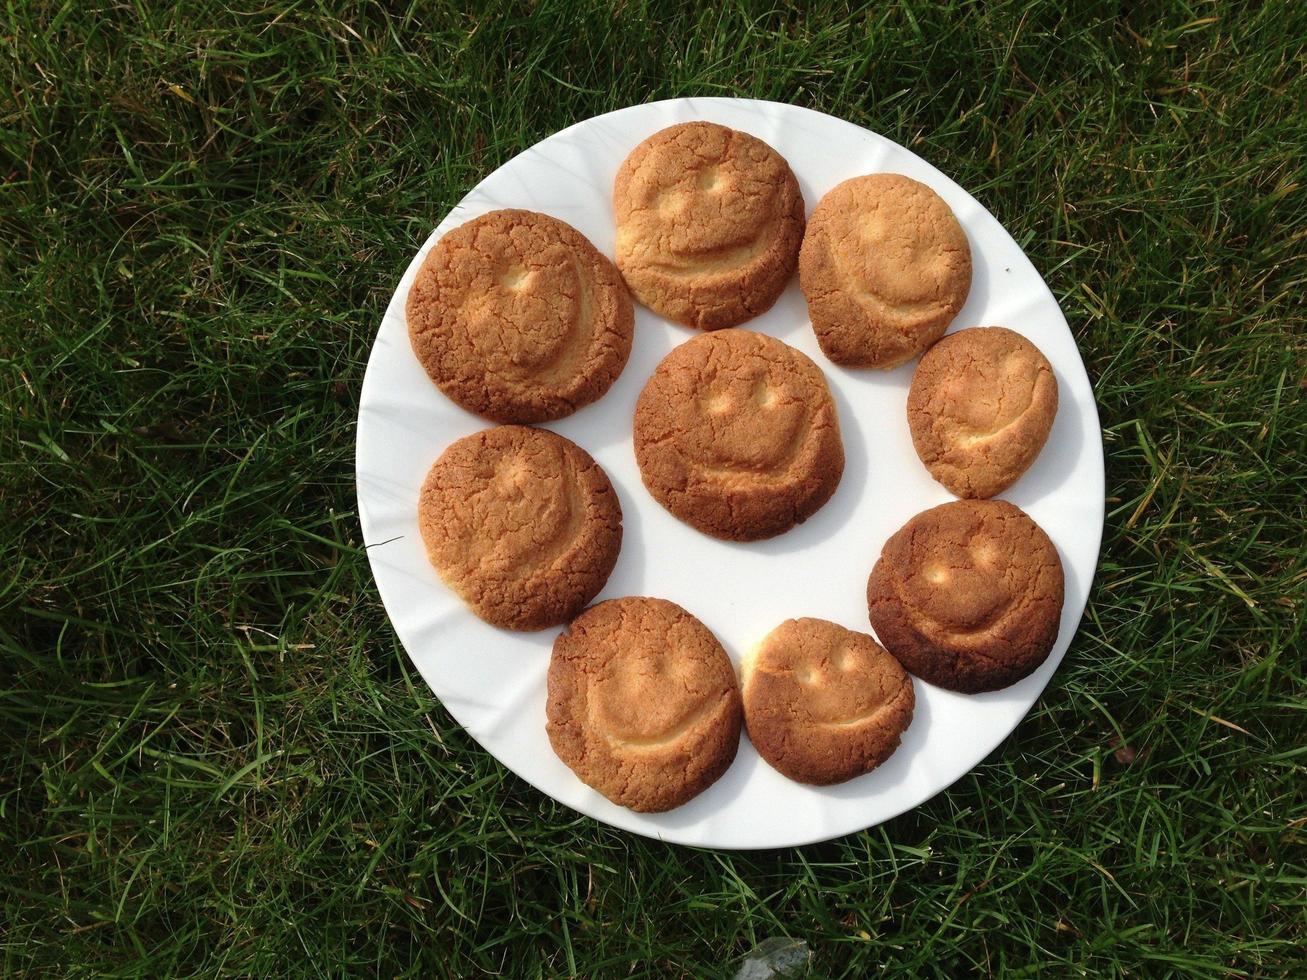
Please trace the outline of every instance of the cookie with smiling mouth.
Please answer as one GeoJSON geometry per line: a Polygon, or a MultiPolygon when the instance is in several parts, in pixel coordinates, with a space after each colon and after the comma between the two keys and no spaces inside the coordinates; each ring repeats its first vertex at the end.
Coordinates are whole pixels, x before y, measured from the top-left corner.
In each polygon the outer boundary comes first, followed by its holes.
{"type": "Polygon", "coordinates": [[[707,330],[735,326],[766,311],[775,303],[795,270],[804,229],[804,203],[797,180],[786,161],[767,144],[748,134],[709,122],[691,122],[662,129],[639,144],[624,161],[615,177],[613,201],[617,226],[616,263],[635,297],[656,313],[683,324],[707,330]]]}
{"type": "Polygon", "coordinates": [[[518,630],[535,630],[563,623],[583,608],[603,587],[615,565],[622,540],[621,506],[605,472],[583,448],[548,430],[517,426],[498,426],[478,432],[450,444],[431,468],[419,496],[419,527],[429,558],[441,577],[479,617],[495,626],[518,630]]]}
{"type": "Polygon", "coordinates": [[[622,371],[631,349],[634,322],[632,301],[615,267],[575,228],[548,215],[524,210],[499,210],[477,218],[444,235],[428,253],[406,298],[406,316],[412,349],[430,377],[446,395],[467,410],[501,423],[529,423],[560,419],[603,395],[622,371]]]}
{"type": "Polygon", "coordinates": [[[617,804],[641,812],[660,812],[680,806],[707,788],[725,772],[737,754],[742,716],[739,692],[731,662],[718,641],[702,623],[681,607],[663,599],[628,597],[599,603],[578,616],[555,641],[547,677],[547,733],[556,754],[580,779],[617,804]]]}
{"type": "Polygon", "coordinates": [[[915,370],[907,402],[908,420],[915,449],[932,476],[959,497],[988,498],[1012,485],[1036,459],[1047,439],[1058,407],[1058,387],[1051,365],[1035,345],[1021,335],[1002,327],[964,329],[943,338],[927,352],[915,370]]]}
{"type": "Polygon", "coordinates": [[[872,771],[894,752],[911,720],[916,700],[912,680],[897,661],[869,636],[821,619],[790,619],[773,630],[741,664],[741,682],[746,726],[751,742],[767,762],[790,779],[816,785],[832,785],[872,771]]]}
{"type": "Polygon", "coordinates": [[[730,329],[699,336],[673,349],[656,368],[637,401],[634,423],[634,446],[642,478],[651,495],[679,519],[712,536],[733,540],[756,540],[780,534],[814,514],[833,495],[843,472],[844,456],[835,404],[820,369],[804,354],[774,338],[747,330],[730,329]]]}
{"type": "Polygon", "coordinates": [[[1019,508],[1003,500],[967,500],[945,504],[918,514],[887,540],[869,578],[867,592],[870,621],[881,643],[913,674],[933,684],[968,694],[1001,689],[1027,676],[1045,661],[1057,639],[1064,593],[1064,573],[1057,550],[1043,530],[1019,508]]]}
{"type": "Polygon", "coordinates": [[[891,368],[909,360],[937,341],[965,303],[972,279],[972,259],[967,237],[948,205],[930,187],[902,175],[885,173],[852,178],[837,185],[819,201],[808,223],[799,259],[800,283],[819,345],[831,361],[853,367],[891,368]]]}

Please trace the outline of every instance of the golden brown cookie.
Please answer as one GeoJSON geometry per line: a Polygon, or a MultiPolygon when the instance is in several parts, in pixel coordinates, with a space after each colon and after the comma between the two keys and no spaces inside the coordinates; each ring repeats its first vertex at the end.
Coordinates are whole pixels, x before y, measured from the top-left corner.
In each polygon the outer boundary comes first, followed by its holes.
{"type": "Polygon", "coordinates": [[[662,599],[629,597],[602,602],[580,614],[555,641],[548,673],[547,732],[556,754],[580,779],[617,804],[639,811],[658,812],[680,806],[714,783],[734,760],[739,742],[742,712],[735,674],[728,656],[710,630],[680,606],[662,599]]]}
{"type": "Polygon", "coordinates": [[[409,292],[406,308],[410,340],[416,356],[438,387],[461,407],[497,422],[538,422],[561,418],[602,396],[622,371],[630,351],[634,323],[631,299],[615,267],[575,228],[548,215],[522,210],[500,210],[478,217],[443,236],[429,252],[409,292]]]}
{"type": "Polygon", "coordinates": [[[638,145],[620,166],[613,186],[617,227],[616,262],[632,292],[647,308],[676,322],[709,330],[737,325],[770,309],[794,272],[804,228],[804,202],[796,179],[785,160],[765,143],[751,135],[708,122],[691,122],[662,129],[638,145]]]}
{"type": "Polygon", "coordinates": [[[746,727],[752,743],[766,761],[787,777],[803,783],[828,786],[870,772],[890,757],[912,719],[915,697],[912,680],[897,661],[867,634],[853,632],[823,619],[789,619],[772,631],[741,665],[741,683],[746,727]]]}
{"type": "Polygon", "coordinates": [[[605,473],[583,448],[548,430],[517,426],[499,426],[478,432],[450,444],[431,468],[420,493],[419,524],[428,555],[443,580],[483,619],[493,625],[516,630],[534,630],[567,622],[601,590],[615,564],[621,545],[621,506],[605,473]]]}
{"type": "Polygon", "coordinates": [[[830,190],[816,206],[805,233],[799,263],[800,281],[816,336],[823,351],[833,362],[855,367],[891,368],[907,361],[938,339],[965,303],[972,279],[971,253],[965,233],[946,203],[928,186],[901,175],[884,173],[848,179],[830,190]]]}
{"type": "Polygon", "coordinates": [[[835,405],[820,369],[806,356],[773,337],[735,328],[704,335],[677,346],[657,367],[637,401],[633,443],[643,480],[653,497],[678,518],[712,536],[736,540],[754,540],[774,536],[807,519],[831,497],[843,472],[844,457],[835,405]]]}
{"type": "Polygon", "coordinates": [[[1045,660],[1057,639],[1064,589],[1063,570],[1057,550],[1042,529],[1017,507],[1003,500],[967,501],[948,503],[920,513],[888,539],[868,581],[869,618],[881,643],[914,674],[933,684],[969,694],[1006,687],[1030,674],[1045,660]]]}
{"type": "Polygon", "coordinates": [[[1036,346],[1016,332],[1000,327],[965,329],[944,337],[925,354],[915,371],[907,402],[909,426],[917,453],[933,477],[959,497],[989,498],[1009,487],[1032,464],[1047,440],[1058,405],[1058,386],[1050,364],[1036,346]]]}

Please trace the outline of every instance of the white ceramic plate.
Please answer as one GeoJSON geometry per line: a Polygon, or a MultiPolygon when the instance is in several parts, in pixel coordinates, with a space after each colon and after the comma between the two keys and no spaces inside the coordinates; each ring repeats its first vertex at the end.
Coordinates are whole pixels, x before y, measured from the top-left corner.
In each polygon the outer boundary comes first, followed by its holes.
{"type": "MultiPolygon", "coordinates": [[[[1083,613],[1098,554],[1105,511],[1102,442],[1092,390],[1069,328],[1049,289],[1009,234],[982,205],[934,167],[895,143],[845,121],[795,106],[748,100],[695,97],[632,107],[583,121],[530,147],[483,180],[442,221],[409,265],[384,315],[364,379],[358,420],[357,477],[362,531],[379,590],[392,623],[415,665],[449,711],[488,752],[541,791],[598,820],[651,837],[697,846],[735,848],[781,847],[823,840],[872,826],[920,804],[972,769],[1021,721],[1059,664],[1083,613]],[[877,771],[838,786],[818,789],[791,782],[765,764],[745,738],[727,775],[688,804],[665,814],[641,814],[616,806],[578,780],[553,754],[545,733],[545,675],[556,629],[522,635],[492,628],[473,616],[439,579],[425,556],[416,520],[419,488],[430,465],[451,442],[489,424],[457,407],[434,387],[411,352],[404,315],[407,292],[428,249],[447,231],[490,210],[513,207],[542,211],[571,223],[610,257],[615,247],[611,187],[618,165],[639,141],[667,125],[701,118],[746,131],[772,145],[792,165],[810,212],[822,194],[844,178],[872,172],[895,171],[931,185],[950,205],[970,238],[975,272],[969,298],[952,328],[1002,324],[1031,338],[1051,361],[1059,382],[1060,406],[1047,446],[1031,469],[1003,496],[1028,512],[1058,545],[1067,579],[1058,645],[1043,666],[1026,680],[999,692],[965,697],[916,681],[917,711],[898,751],[877,771]]],[[[844,370],[825,359],[816,344],[796,278],[771,311],[743,326],[781,338],[806,353],[824,369],[837,403],[848,462],[836,495],[810,521],[774,539],[742,545],[708,538],[674,519],[645,492],[635,463],[630,431],[636,397],[659,360],[674,346],[698,334],[636,306],[635,341],[626,370],[603,399],[548,427],[580,444],[603,466],[617,490],[624,514],[624,541],[618,564],[600,598],[650,594],[680,603],[710,627],[734,659],[788,617],[815,616],[868,632],[865,582],[884,540],[915,513],[953,498],[927,475],[911,444],[904,405],[915,362],[892,371],[844,370]]]]}

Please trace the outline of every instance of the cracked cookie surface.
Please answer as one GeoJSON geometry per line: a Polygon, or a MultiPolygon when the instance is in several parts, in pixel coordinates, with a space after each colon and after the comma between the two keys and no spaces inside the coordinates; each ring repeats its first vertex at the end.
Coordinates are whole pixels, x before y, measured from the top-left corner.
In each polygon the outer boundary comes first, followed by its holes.
{"type": "Polygon", "coordinates": [[[944,337],[924,355],[914,374],[907,402],[908,419],[915,450],[933,477],[960,498],[988,498],[1011,486],[1032,465],[1048,438],[1058,406],[1058,386],[1050,363],[1034,344],[1016,332],[1000,327],[965,329],[944,337]]]}
{"type": "Polygon", "coordinates": [[[730,329],[698,336],[674,348],[656,368],[637,401],[633,434],[636,457],[644,483],[653,497],[676,517],[711,536],[732,540],[756,540],[780,534],[814,514],[834,493],[843,471],[844,456],[835,404],[820,369],[804,354],[774,338],[748,330],[730,329]]]}
{"type": "Polygon", "coordinates": [[[451,444],[433,465],[419,494],[419,525],[429,559],[441,577],[479,617],[493,625],[514,630],[534,630],[567,622],[601,590],[616,563],[622,538],[621,507],[607,475],[582,448],[553,432],[523,426],[500,426],[480,431],[451,444]]]}
{"type": "Polygon", "coordinates": [[[614,206],[617,225],[616,263],[635,297],[653,311],[679,323],[708,330],[734,326],[763,313],[774,304],[794,272],[804,229],[804,204],[798,182],[785,160],[764,142],[748,134],[709,122],[691,122],[662,129],[638,145],[620,166],[614,182],[614,206]]]}
{"type": "Polygon", "coordinates": [[[941,505],[916,515],[886,542],[869,578],[867,592],[870,621],[881,643],[914,675],[939,686],[968,694],[1003,688],[1029,675],[1047,658],[1057,638],[1064,593],[1063,569],[1057,550],[1043,530],[1019,508],[1003,500],[966,500],[941,505]]]}
{"type": "Polygon", "coordinates": [[[803,618],[788,620],[773,630],[741,664],[741,684],[747,734],[760,755],[774,768],[793,780],[816,785],[837,784],[873,770],[893,754],[912,718],[915,702],[913,682],[898,661],[866,634],[853,632],[826,620],[803,618]]]}
{"type": "Polygon", "coordinates": [[[547,733],[556,754],[583,781],[617,804],[637,811],[660,812],[682,805],[716,781],[732,763],[738,750],[742,713],[737,682],[730,660],[712,632],[679,605],[657,598],[628,597],[601,602],[579,615],[555,641],[547,677],[547,733]]]}
{"type": "Polygon", "coordinates": [[[430,250],[406,299],[407,324],[413,351],[439,389],[465,409],[497,422],[539,422],[561,418],[604,395],[623,369],[631,349],[634,319],[631,299],[617,269],[575,228],[548,215],[522,210],[498,210],[475,219],[449,232],[430,250]]]}
{"type": "Polygon", "coordinates": [[[972,279],[971,251],[965,234],[948,205],[930,187],[902,175],[883,173],[852,178],[837,185],[821,198],[808,223],[799,259],[800,282],[816,337],[824,353],[834,362],[853,367],[891,368],[908,361],[938,339],[965,303],[972,279]]]}

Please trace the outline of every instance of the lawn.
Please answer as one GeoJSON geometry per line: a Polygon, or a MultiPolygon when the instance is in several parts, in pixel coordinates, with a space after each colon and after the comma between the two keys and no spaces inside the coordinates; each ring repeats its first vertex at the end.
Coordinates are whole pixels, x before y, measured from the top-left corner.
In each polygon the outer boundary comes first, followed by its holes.
{"type": "Polygon", "coordinates": [[[769,936],[805,939],[818,976],[1106,975],[1275,977],[1307,974],[1307,685],[1304,681],[1307,315],[1307,6],[1299,3],[892,3],[795,11],[736,3],[688,13],[654,4],[547,0],[474,12],[305,1],[246,6],[12,2],[0,16],[6,95],[0,109],[0,504],[0,719],[7,755],[0,769],[0,972],[17,974],[729,976],[742,953],[769,936]],[[416,674],[389,627],[361,549],[353,480],[354,416],[369,343],[408,259],[450,207],[485,174],[533,142],[593,113],[690,93],[789,101],[842,116],[908,146],[968,189],[1011,230],[1062,303],[1096,389],[1107,457],[1107,528],[1089,607],[1065,661],[1027,720],[971,774],[923,806],[875,829],[804,849],[744,854],[669,847],[583,819],[509,774],[457,727],[416,674]]]}

